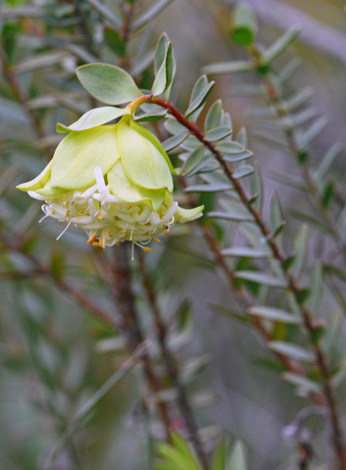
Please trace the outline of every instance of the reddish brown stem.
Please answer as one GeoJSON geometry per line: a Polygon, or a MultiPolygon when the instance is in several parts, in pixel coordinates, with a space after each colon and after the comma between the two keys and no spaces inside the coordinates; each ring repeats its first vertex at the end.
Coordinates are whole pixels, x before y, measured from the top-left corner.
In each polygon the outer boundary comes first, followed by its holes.
{"type": "Polygon", "coordinates": [[[144,285],[149,303],[154,317],[156,332],[166,369],[167,373],[175,387],[178,396],[177,399],[178,405],[183,415],[185,424],[189,434],[190,439],[197,455],[204,469],[208,470],[209,465],[201,442],[198,433],[198,427],[196,423],[183,385],[181,381],[175,359],[170,350],[167,343],[168,335],[166,326],[162,319],[161,313],[157,303],[154,287],[152,284],[151,278],[146,266],[142,251],[138,250],[137,254],[144,285]]]}
{"type": "Polygon", "coordinates": [[[286,256],[273,237],[271,231],[267,226],[263,219],[261,214],[256,208],[251,200],[247,195],[245,190],[241,182],[233,176],[233,171],[229,164],[224,160],[222,153],[218,151],[215,144],[205,139],[205,135],[196,124],[191,122],[175,108],[173,104],[160,98],[147,95],[140,98],[133,103],[134,108],[144,102],[154,103],[168,110],[175,119],[186,128],[208,149],[209,149],[219,163],[224,173],[230,181],[240,200],[250,213],[253,219],[263,236],[275,259],[277,260],[286,279],[287,287],[295,299],[300,309],[304,324],[311,347],[314,351],[315,361],[321,376],[324,395],[332,429],[333,443],[338,460],[340,470],[346,470],[346,454],[345,450],[342,430],[334,396],[330,382],[330,375],[326,360],[321,349],[320,344],[315,342],[314,337],[315,328],[314,327],[313,316],[306,306],[300,301],[301,297],[302,289],[295,278],[286,267],[286,256]]]}

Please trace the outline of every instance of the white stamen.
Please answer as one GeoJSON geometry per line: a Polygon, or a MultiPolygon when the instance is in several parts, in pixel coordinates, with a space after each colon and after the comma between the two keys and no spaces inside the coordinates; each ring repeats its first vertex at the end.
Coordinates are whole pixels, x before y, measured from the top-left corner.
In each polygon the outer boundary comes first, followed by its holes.
{"type": "Polygon", "coordinates": [[[62,236],[67,230],[71,224],[72,222],[73,221],[69,221],[69,223],[67,225],[64,229],[56,239],[57,240],[59,240],[62,236]]]}
{"type": "Polygon", "coordinates": [[[98,191],[101,195],[106,189],[105,180],[104,181],[103,173],[101,167],[95,167],[94,172],[96,179],[96,180],[98,191]]]}

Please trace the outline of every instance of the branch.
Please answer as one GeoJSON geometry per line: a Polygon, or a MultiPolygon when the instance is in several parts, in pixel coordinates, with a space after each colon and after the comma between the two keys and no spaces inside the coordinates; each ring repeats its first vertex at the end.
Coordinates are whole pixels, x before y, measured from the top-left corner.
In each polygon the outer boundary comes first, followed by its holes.
{"type": "MultiPolygon", "coordinates": [[[[300,35],[300,39],[307,44],[332,56],[346,64],[346,35],[341,32],[314,19],[309,15],[296,8],[290,6],[286,3],[282,3],[275,0],[246,0],[261,18],[266,22],[268,22],[281,29],[286,30],[296,24],[303,24],[304,28],[300,35]]],[[[227,3],[233,5],[237,3],[237,0],[227,0],[227,3]]],[[[340,8],[340,14],[343,14],[342,10],[340,8]]]]}
{"type": "Polygon", "coordinates": [[[286,264],[287,257],[283,251],[276,242],[269,227],[268,227],[263,219],[262,215],[256,208],[251,200],[248,196],[241,182],[233,176],[233,170],[224,158],[222,153],[218,151],[215,144],[205,139],[205,134],[200,130],[196,124],[189,121],[174,106],[171,102],[149,95],[145,95],[133,102],[134,109],[141,104],[145,102],[154,103],[168,110],[173,117],[188,130],[214,155],[225,175],[231,183],[241,202],[253,217],[253,221],[257,226],[272,253],[274,259],[276,259],[286,280],[288,289],[292,294],[301,313],[307,336],[310,342],[315,358],[315,362],[321,376],[324,396],[329,414],[333,437],[333,443],[339,463],[340,470],[346,470],[346,454],[339,416],[332,388],[330,382],[330,375],[326,359],[319,344],[314,341],[314,333],[315,329],[314,324],[313,315],[301,300],[301,295],[303,290],[296,279],[289,271],[286,264]]]}
{"type": "Polygon", "coordinates": [[[167,328],[162,319],[162,316],[156,298],[154,287],[151,280],[150,275],[147,269],[143,255],[142,250],[138,250],[137,255],[138,255],[139,265],[148,301],[151,307],[152,313],[154,318],[157,338],[160,346],[167,373],[175,387],[178,395],[177,401],[183,415],[186,426],[190,435],[190,439],[198,456],[200,461],[203,465],[204,469],[208,470],[208,462],[201,442],[198,433],[198,427],[196,423],[182,383],[179,376],[179,371],[176,365],[174,357],[169,349],[167,342],[168,338],[167,328]]]}

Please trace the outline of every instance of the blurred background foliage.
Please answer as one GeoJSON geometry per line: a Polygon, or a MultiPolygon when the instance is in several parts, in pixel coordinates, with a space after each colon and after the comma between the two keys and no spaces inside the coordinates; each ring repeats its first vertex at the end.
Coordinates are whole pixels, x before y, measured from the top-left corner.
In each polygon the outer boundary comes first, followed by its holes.
{"type": "MultiPolygon", "coordinates": [[[[30,1],[15,0],[2,2],[0,13],[0,155],[0,417],[0,467],[7,470],[69,469],[140,470],[153,467],[153,438],[164,436],[141,370],[135,367],[86,414],[73,434],[47,464],[80,410],[128,357],[123,337],[89,313],[95,310],[118,316],[118,306],[114,299],[112,270],[115,260],[112,248],[102,253],[86,244],[84,235],[72,228],[57,242],[61,227],[54,220],[45,220],[39,226],[40,204],[16,190],[14,186],[37,175],[50,157],[61,138],[55,131],[57,121],[68,125],[97,103],[84,92],[75,75],[77,65],[101,61],[126,67],[142,88],[150,88],[154,76],[152,64],[157,37],[165,30],[174,46],[178,67],[172,99],[178,108],[186,109],[192,87],[204,67],[215,62],[247,59],[247,52],[233,42],[229,34],[231,9],[237,3],[230,0],[116,1],[77,0],[55,1],[30,1]],[[155,5],[163,6],[152,21],[155,5]]],[[[232,438],[242,438],[247,445],[250,469],[297,468],[296,434],[291,440],[292,422],[307,403],[306,396],[293,396],[292,387],[280,379],[278,364],[271,361],[262,339],[243,322],[228,318],[239,312],[237,297],[218,268],[200,227],[181,227],[145,255],[145,262],[163,319],[169,326],[169,345],[178,358],[181,377],[188,390],[207,450],[213,449],[223,431],[232,438]]],[[[309,146],[312,165],[315,169],[333,143],[346,144],[345,121],[346,14],[342,0],[315,0],[307,1],[251,0],[251,4],[259,18],[259,42],[269,45],[286,29],[298,23],[303,32],[276,64],[278,71],[298,54],[304,63],[287,85],[287,95],[307,86],[315,90],[308,103],[330,121],[309,146]]],[[[222,98],[224,109],[231,112],[235,133],[244,126],[248,129],[249,146],[262,170],[265,193],[264,214],[269,215],[269,201],[274,191],[278,192],[286,222],[286,243],[289,248],[302,222],[293,209],[314,214],[307,195],[282,179],[286,176],[299,178],[299,165],[294,164],[283,143],[267,145],[276,130],[251,117],[248,109],[263,106],[263,97],[239,94],[241,86],[260,83],[254,71],[243,74],[224,74],[217,77],[212,99],[222,98]]],[[[315,261],[332,262],[338,277],[326,280],[318,312],[328,325],[327,349],[336,372],[342,372],[345,304],[343,264],[329,237],[311,222],[306,265],[303,278],[307,284],[315,261]]],[[[317,465],[333,459],[322,417],[308,413],[306,440],[312,445],[314,469],[330,468],[317,465]]],[[[134,293],[142,327],[150,339],[154,327],[138,254],[132,265],[134,293]]],[[[343,150],[330,168],[330,177],[337,179],[335,194],[345,194],[343,150]]],[[[168,404],[172,390],[155,344],[151,353],[162,379],[168,404]]],[[[215,221],[216,236],[240,238],[234,229],[215,221]]],[[[341,376],[337,393],[340,409],[345,409],[345,389],[341,376]]],[[[277,325],[276,340],[295,334],[277,325]]],[[[248,260],[241,259],[236,269],[249,269],[248,260]]],[[[177,182],[178,198],[188,203],[177,182]]],[[[256,286],[242,282],[256,295],[256,286]]],[[[166,130],[156,127],[164,138],[166,130]]],[[[204,122],[205,110],[198,121],[204,122]]],[[[178,413],[175,428],[180,426],[178,413]]],[[[206,195],[202,202],[211,203],[206,195]]]]}

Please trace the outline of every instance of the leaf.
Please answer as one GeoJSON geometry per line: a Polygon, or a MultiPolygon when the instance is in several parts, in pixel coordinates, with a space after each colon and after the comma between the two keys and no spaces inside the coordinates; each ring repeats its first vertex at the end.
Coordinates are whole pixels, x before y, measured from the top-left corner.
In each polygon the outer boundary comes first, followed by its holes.
{"type": "Polygon", "coordinates": [[[191,153],[185,161],[182,167],[182,175],[187,175],[199,165],[203,159],[205,155],[205,148],[204,146],[200,146],[191,153]]]}
{"type": "Polygon", "coordinates": [[[239,213],[223,212],[212,211],[214,212],[210,212],[206,215],[209,217],[216,218],[233,221],[240,222],[253,222],[253,217],[250,215],[243,214],[239,213]]]}
{"type": "Polygon", "coordinates": [[[325,263],[323,266],[324,271],[336,277],[343,282],[346,283],[346,271],[334,265],[325,263]]]}
{"type": "Polygon", "coordinates": [[[253,69],[253,64],[249,61],[231,61],[227,62],[221,62],[208,65],[203,67],[202,71],[207,74],[225,74],[229,73],[249,71],[253,69]]]}
{"type": "Polygon", "coordinates": [[[250,165],[244,165],[237,167],[233,172],[233,177],[236,179],[240,179],[252,174],[254,172],[254,168],[250,165]]]}
{"type": "Polygon", "coordinates": [[[150,103],[143,103],[140,107],[140,108],[144,113],[145,114],[136,115],[135,118],[136,122],[147,122],[156,121],[164,118],[167,114],[167,109],[163,108],[160,106],[150,103]]]}
{"type": "Polygon", "coordinates": [[[168,88],[171,84],[173,79],[175,69],[174,65],[174,61],[172,45],[170,42],[166,44],[165,55],[161,65],[156,75],[152,88],[152,93],[154,96],[158,96],[164,93],[168,88]]]}
{"type": "Polygon", "coordinates": [[[280,85],[283,85],[287,80],[291,78],[291,77],[300,66],[303,62],[301,58],[296,57],[290,61],[281,71],[278,77],[278,81],[280,85]]]}
{"type": "Polygon", "coordinates": [[[238,271],[234,274],[237,278],[245,280],[254,282],[264,286],[272,287],[285,288],[287,287],[286,282],[268,274],[254,271],[238,271]]]}
{"type": "Polygon", "coordinates": [[[258,250],[254,248],[244,247],[234,247],[232,248],[223,249],[220,253],[224,256],[241,257],[258,258],[271,258],[272,256],[271,252],[258,250]]]}
{"type": "Polygon", "coordinates": [[[314,174],[315,181],[319,184],[322,185],[324,181],[327,176],[329,171],[333,165],[342,148],[341,144],[335,143],[328,151],[322,160],[314,174]]]}
{"type": "Polygon", "coordinates": [[[116,54],[120,57],[124,57],[126,49],[126,47],[125,43],[123,39],[117,31],[106,26],[104,31],[104,35],[105,41],[109,48],[116,54]]]}
{"type": "Polygon", "coordinates": [[[72,131],[81,131],[103,125],[126,114],[130,114],[129,110],[119,108],[106,106],[93,109],[84,114],[75,122],[69,126],[64,125],[59,123],[57,125],[57,132],[62,133],[72,131]]]}
{"type": "Polygon", "coordinates": [[[120,157],[117,144],[115,125],[109,126],[100,126],[96,128],[83,131],[73,131],[63,139],[63,141],[58,145],[53,158],[51,170],[51,185],[56,188],[76,190],[79,189],[86,189],[96,182],[94,171],[95,167],[100,166],[104,175],[111,168],[120,157]]]}
{"type": "Polygon", "coordinates": [[[254,203],[257,210],[262,211],[263,199],[263,183],[261,173],[259,168],[257,164],[253,164],[253,171],[250,177],[250,184],[251,192],[253,195],[257,195],[256,199],[254,203]]]}
{"type": "Polygon", "coordinates": [[[222,184],[203,184],[201,185],[196,185],[190,186],[184,189],[184,192],[190,193],[191,192],[223,192],[232,189],[232,185],[222,184]]]}
{"type": "Polygon", "coordinates": [[[308,240],[309,242],[308,233],[308,224],[303,224],[303,225],[295,238],[293,250],[295,257],[294,261],[292,265],[292,270],[294,277],[299,278],[304,268],[307,256],[308,248],[308,240]]]}
{"type": "Polygon", "coordinates": [[[313,87],[309,86],[297,92],[292,96],[289,99],[285,100],[285,107],[291,112],[295,110],[302,105],[313,96],[314,92],[314,91],[313,87]]]}
{"type": "Polygon", "coordinates": [[[104,17],[106,21],[112,23],[115,27],[119,29],[123,27],[123,22],[121,18],[111,10],[102,3],[101,3],[97,0],[85,0],[91,5],[104,17]]]}
{"type": "Polygon", "coordinates": [[[262,54],[262,62],[265,64],[269,64],[287,48],[296,38],[300,32],[302,28],[294,26],[287,31],[271,46],[262,54]]]}
{"type": "Polygon", "coordinates": [[[147,23],[151,21],[165,9],[173,0],[159,0],[155,2],[148,9],[133,22],[131,30],[134,31],[140,28],[146,24],[147,23]]]}
{"type": "Polygon", "coordinates": [[[141,96],[142,94],[132,78],[127,72],[120,68],[109,64],[96,64],[88,64],[77,68],[76,73],[83,87],[95,98],[104,103],[112,105],[117,105],[130,102],[141,96]]]}
{"type": "Polygon", "coordinates": [[[233,15],[233,19],[231,27],[231,34],[234,41],[241,46],[248,47],[252,45],[256,37],[258,29],[257,19],[253,10],[250,6],[243,2],[236,5],[233,15]]]}
{"type": "Polygon", "coordinates": [[[206,117],[205,122],[204,129],[205,127],[205,132],[207,132],[216,128],[219,126],[221,118],[222,106],[222,101],[219,99],[210,107],[206,117]]]}
{"type": "Polygon", "coordinates": [[[231,450],[229,459],[226,468],[226,470],[247,470],[246,455],[244,444],[239,440],[237,440],[233,446],[231,450]]]}
{"type": "Polygon", "coordinates": [[[297,386],[302,392],[306,394],[312,392],[316,393],[320,393],[321,392],[321,388],[319,384],[301,375],[296,374],[289,372],[285,372],[281,374],[282,378],[293,385],[297,386]]]}
{"type": "Polygon", "coordinates": [[[235,141],[230,141],[232,142],[221,142],[216,144],[216,146],[217,150],[218,150],[224,154],[229,154],[229,155],[246,152],[246,150],[244,146],[239,143],[235,141]]]}
{"type": "Polygon", "coordinates": [[[180,134],[177,134],[172,136],[162,143],[162,145],[166,152],[168,152],[172,150],[184,142],[184,141],[189,135],[189,131],[185,131],[180,134]]]}
{"type": "Polygon", "coordinates": [[[197,111],[206,101],[213,88],[215,84],[215,81],[208,82],[207,77],[204,75],[199,78],[195,84],[193,89],[191,95],[188,108],[185,114],[186,118],[197,111]]]}
{"type": "Polygon", "coordinates": [[[253,156],[253,152],[252,152],[248,150],[244,150],[246,151],[234,154],[223,154],[223,157],[225,161],[232,163],[236,163],[247,159],[253,156]]]}
{"type": "MultiPolygon", "coordinates": [[[[270,200],[270,221],[271,225],[272,233],[275,233],[279,228],[283,226],[283,216],[281,207],[280,202],[276,193],[273,193],[273,194],[270,200]]],[[[278,237],[278,242],[281,246],[282,242],[282,237],[278,237]]]]}
{"type": "Polygon", "coordinates": [[[317,137],[327,124],[328,122],[327,118],[321,117],[304,132],[297,133],[296,136],[296,141],[297,145],[300,149],[304,149],[315,137],[317,137]]]}
{"type": "Polygon", "coordinates": [[[211,130],[207,132],[204,139],[210,142],[215,142],[219,141],[232,134],[232,129],[231,129],[227,126],[222,126],[211,130]]]}
{"type": "Polygon", "coordinates": [[[212,465],[211,469],[214,470],[225,470],[226,461],[227,453],[227,444],[226,442],[223,438],[216,448],[213,455],[212,461],[212,465]]]}
{"type": "Polygon", "coordinates": [[[291,343],[284,342],[278,341],[271,341],[267,343],[270,349],[275,352],[281,354],[298,361],[309,362],[314,362],[314,356],[311,352],[306,349],[291,343]]]}
{"type": "Polygon", "coordinates": [[[292,314],[280,309],[264,306],[258,306],[258,305],[248,309],[248,313],[251,315],[261,317],[262,319],[290,324],[302,324],[302,320],[298,317],[292,314]]]}

